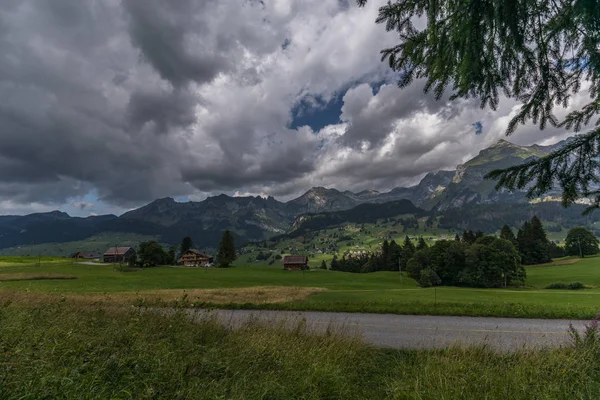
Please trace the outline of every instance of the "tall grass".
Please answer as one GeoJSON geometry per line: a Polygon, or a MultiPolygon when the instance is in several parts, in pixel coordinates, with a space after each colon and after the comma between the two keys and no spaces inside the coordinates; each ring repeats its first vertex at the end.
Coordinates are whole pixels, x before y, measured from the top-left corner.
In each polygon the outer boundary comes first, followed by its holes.
{"type": "Polygon", "coordinates": [[[76,304],[67,300],[34,307],[5,303],[0,310],[0,399],[11,399],[367,399],[594,399],[600,391],[600,344],[585,333],[568,348],[499,354],[484,347],[430,351],[386,350],[369,347],[355,337],[348,337],[331,330],[321,335],[314,334],[300,321],[291,327],[287,324],[265,326],[254,320],[233,331],[209,316],[193,321],[185,311],[167,315],[136,308],[124,309],[76,304]]]}

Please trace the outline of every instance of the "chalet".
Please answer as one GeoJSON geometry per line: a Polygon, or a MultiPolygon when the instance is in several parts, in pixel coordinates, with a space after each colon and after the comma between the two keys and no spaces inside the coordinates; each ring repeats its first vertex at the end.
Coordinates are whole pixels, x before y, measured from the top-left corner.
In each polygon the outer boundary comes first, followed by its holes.
{"type": "Polygon", "coordinates": [[[130,247],[111,247],[104,253],[103,258],[103,263],[108,263],[125,262],[131,257],[135,256],[136,254],[135,250],[130,247]]]}
{"type": "Polygon", "coordinates": [[[85,251],[83,252],[78,252],[73,254],[71,258],[82,259],[99,259],[100,257],[100,253],[96,251],[85,251]]]}
{"type": "Polygon", "coordinates": [[[209,266],[213,261],[213,257],[209,256],[202,252],[195,249],[190,249],[182,254],[178,261],[179,265],[190,266],[203,266],[201,267],[209,266]]]}
{"type": "Polygon", "coordinates": [[[289,255],[291,256],[284,256],[283,260],[284,270],[303,270],[308,269],[308,256],[289,255]]]}

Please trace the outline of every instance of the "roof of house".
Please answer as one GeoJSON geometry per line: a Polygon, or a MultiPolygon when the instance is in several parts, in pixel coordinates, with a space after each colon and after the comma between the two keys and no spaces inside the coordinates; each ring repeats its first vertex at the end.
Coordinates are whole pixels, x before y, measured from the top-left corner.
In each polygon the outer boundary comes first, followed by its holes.
{"type": "Polygon", "coordinates": [[[185,253],[189,252],[193,253],[199,256],[206,258],[212,258],[212,257],[203,252],[200,251],[195,249],[190,249],[185,253]]]}
{"type": "Polygon", "coordinates": [[[110,247],[104,254],[104,256],[111,255],[123,255],[128,251],[131,249],[132,250],[134,250],[130,247],[110,247]]]}
{"type": "Polygon", "coordinates": [[[306,256],[291,255],[289,256],[284,256],[283,261],[284,264],[290,264],[307,263],[308,261],[308,257],[306,256]]]}

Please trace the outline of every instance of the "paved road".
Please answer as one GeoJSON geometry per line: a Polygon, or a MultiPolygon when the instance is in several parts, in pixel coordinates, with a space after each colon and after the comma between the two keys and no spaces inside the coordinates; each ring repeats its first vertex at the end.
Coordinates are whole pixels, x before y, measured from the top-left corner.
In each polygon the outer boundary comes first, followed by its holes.
{"type": "MultiPolygon", "coordinates": [[[[350,334],[358,334],[368,343],[381,347],[419,349],[443,348],[452,345],[466,345],[485,344],[499,351],[512,351],[524,348],[528,349],[569,345],[570,337],[568,333],[569,322],[581,331],[586,321],[469,317],[432,316],[315,312],[261,311],[242,310],[219,310],[210,312],[227,324],[235,328],[250,318],[257,318],[268,323],[279,323],[283,321],[291,326],[304,318],[308,327],[317,332],[324,332],[329,326],[350,334]]],[[[202,315],[208,311],[198,311],[202,315]]]]}

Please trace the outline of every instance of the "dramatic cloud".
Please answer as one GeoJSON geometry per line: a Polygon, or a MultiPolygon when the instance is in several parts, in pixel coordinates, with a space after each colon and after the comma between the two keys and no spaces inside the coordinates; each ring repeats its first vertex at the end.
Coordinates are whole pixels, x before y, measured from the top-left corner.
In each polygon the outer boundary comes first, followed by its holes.
{"type": "MultiPolygon", "coordinates": [[[[420,81],[402,91],[395,86],[393,73],[380,60],[379,49],[397,43],[397,36],[374,22],[382,0],[369,2],[368,7],[359,10],[354,1],[326,0],[192,0],[170,1],[148,0],[57,0],[41,2],[34,0],[6,0],[0,10],[0,185],[0,214],[61,208],[88,215],[93,202],[95,212],[116,212],[165,196],[181,196],[196,199],[221,192],[232,194],[259,193],[288,198],[317,185],[353,190],[384,189],[416,182],[424,173],[441,168],[452,168],[500,138],[517,104],[503,99],[497,112],[480,110],[477,102],[437,100],[423,93],[420,81]],[[323,112],[339,116],[337,122],[324,128],[310,123],[310,116],[323,112]],[[294,111],[300,104],[307,125],[296,128],[294,111]],[[476,136],[472,124],[477,120],[483,123],[483,135],[476,136]]],[[[522,127],[512,139],[521,144],[559,139],[564,131],[522,127]]],[[[581,95],[573,100],[580,105],[585,99],[581,95]]]]}

